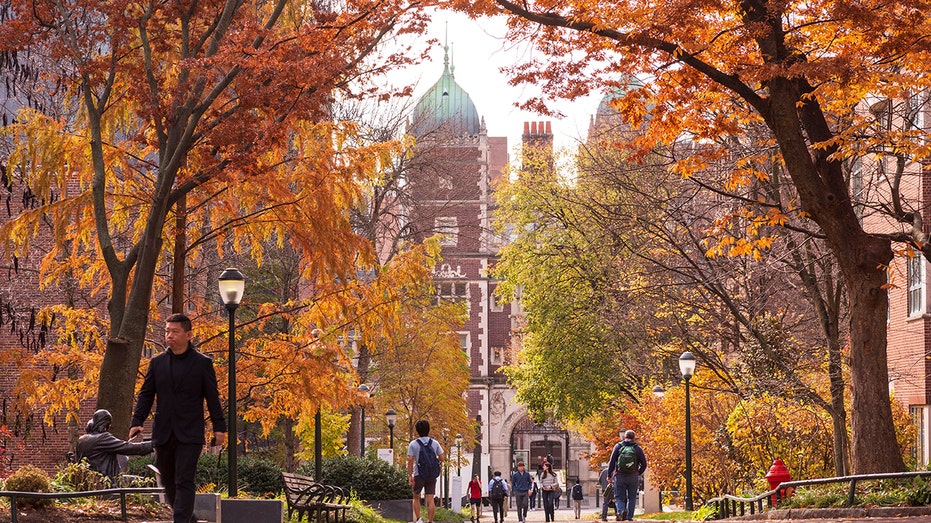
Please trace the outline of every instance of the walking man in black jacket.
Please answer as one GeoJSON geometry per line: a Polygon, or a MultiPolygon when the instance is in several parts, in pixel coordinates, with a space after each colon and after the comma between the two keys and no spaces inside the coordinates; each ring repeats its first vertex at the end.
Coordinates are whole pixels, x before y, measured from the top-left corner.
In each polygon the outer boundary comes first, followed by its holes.
{"type": "Polygon", "coordinates": [[[129,434],[130,439],[142,432],[142,425],[149,415],[154,401],[158,399],[152,429],[152,440],[156,453],[156,466],[160,472],[166,496],[173,509],[175,523],[190,523],[193,512],[195,493],[195,472],[198,459],[205,443],[204,400],[209,411],[216,445],[223,445],[226,440],[227,425],[219,398],[217,382],[212,360],[194,349],[191,340],[193,335],[191,320],[183,314],[175,314],[166,319],[165,338],[168,350],[152,359],[138,396],[129,434]]]}

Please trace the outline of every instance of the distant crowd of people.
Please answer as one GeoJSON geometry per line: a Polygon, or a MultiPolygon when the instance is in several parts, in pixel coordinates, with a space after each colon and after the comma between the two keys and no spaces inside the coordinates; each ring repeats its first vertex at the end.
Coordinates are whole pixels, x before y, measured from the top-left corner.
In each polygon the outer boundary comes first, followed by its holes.
{"type": "MultiPolygon", "coordinates": [[[[518,522],[525,523],[527,510],[534,510],[542,504],[546,523],[555,521],[555,512],[559,507],[562,490],[558,474],[553,470],[553,455],[547,455],[540,463],[535,477],[526,471],[526,463],[518,461],[508,483],[500,471],[495,471],[486,491],[478,474],[474,474],[467,486],[471,521],[478,522],[481,516],[483,503],[491,506],[494,523],[503,523],[508,506],[507,500],[513,496],[517,510],[518,522]]],[[[600,481],[605,501],[602,506],[601,521],[607,521],[609,505],[614,505],[617,520],[633,521],[641,477],[647,466],[645,454],[635,440],[635,431],[628,430],[621,433],[622,440],[614,446],[607,469],[601,473],[600,481]]],[[[413,509],[416,523],[422,523],[420,495],[424,493],[428,509],[427,523],[434,522],[436,481],[439,475],[439,462],[443,459],[443,448],[429,436],[429,423],[423,419],[415,425],[419,437],[410,443],[408,451],[408,471],[413,489],[413,509]]],[[[584,491],[577,478],[570,492],[576,519],[580,519],[584,491]]]]}

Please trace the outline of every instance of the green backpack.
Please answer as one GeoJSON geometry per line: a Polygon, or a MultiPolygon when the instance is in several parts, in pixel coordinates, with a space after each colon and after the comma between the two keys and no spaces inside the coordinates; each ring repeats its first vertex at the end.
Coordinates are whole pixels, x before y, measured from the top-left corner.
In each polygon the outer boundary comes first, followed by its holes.
{"type": "Polygon", "coordinates": [[[621,443],[616,463],[616,469],[619,474],[633,474],[638,473],[639,467],[639,462],[636,450],[636,445],[623,445],[621,443]]]}

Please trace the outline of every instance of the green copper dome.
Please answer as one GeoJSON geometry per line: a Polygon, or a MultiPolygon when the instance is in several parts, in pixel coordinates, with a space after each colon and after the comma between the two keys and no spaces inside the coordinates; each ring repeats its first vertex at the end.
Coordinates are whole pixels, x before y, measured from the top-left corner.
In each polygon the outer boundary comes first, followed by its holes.
{"type": "Polygon", "coordinates": [[[444,71],[439,80],[420,98],[415,107],[411,127],[411,133],[416,136],[421,136],[441,131],[444,135],[461,136],[475,136],[480,133],[481,123],[477,110],[468,93],[455,81],[453,71],[449,64],[448,46],[444,50],[444,71]]]}

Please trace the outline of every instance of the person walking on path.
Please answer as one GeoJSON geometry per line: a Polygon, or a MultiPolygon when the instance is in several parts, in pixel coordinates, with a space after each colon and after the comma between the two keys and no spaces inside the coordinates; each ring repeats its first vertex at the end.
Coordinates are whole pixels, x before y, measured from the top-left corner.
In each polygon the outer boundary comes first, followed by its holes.
{"type": "Polygon", "coordinates": [[[581,506],[583,498],[583,494],[582,487],[580,484],[580,480],[576,479],[575,483],[572,488],[571,493],[571,497],[573,501],[575,519],[580,519],[581,511],[581,506]]]}
{"type": "Polygon", "coordinates": [[[599,484],[602,491],[602,504],[601,521],[607,521],[607,515],[610,505],[614,503],[614,494],[613,483],[608,475],[608,469],[606,468],[600,473],[599,480],[599,484]]]}
{"type": "Polygon", "coordinates": [[[515,497],[515,503],[517,510],[518,522],[524,523],[527,516],[529,494],[533,486],[533,481],[530,474],[525,469],[525,464],[522,460],[517,462],[517,471],[512,474],[511,484],[515,497]]]}
{"type": "Polygon", "coordinates": [[[494,476],[490,482],[488,487],[489,495],[489,499],[492,509],[495,523],[504,523],[505,513],[504,504],[508,494],[508,488],[507,484],[503,479],[500,471],[495,471],[494,476]]]}
{"type": "Polygon", "coordinates": [[[419,420],[415,425],[415,429],[419,437],[410,442],[408,450],[408,456],[407,469],[413,493],[412,505],[416,523],[422,523],[420,498],[422,490],[426,499],[428,518],[428,523],[433,523],[436,509],[434,499],[437,479],[440,473],[440,463],[444,458],[444,451],[437,441],[429,437],[430,425],[427,420],[419,420]]]}
{"type": "Polygon", "coordinates": [[[475,522],[479,520],[481,513],[482,491],[482,485],[479,474],[475,474],[472,479],[468,484],[469,499],[471,514],[471,521],[475,522]]]}
{"type": "Polygon", "coordinates": [[[157,398],[158,405],[153,423],[151,440],[156,452],[155,465],[159,470],[167,499],[173,510],[174,523],[190,523],[193,514],[195,494],[195,475],[198,459],[205,444],[204,402],[206,401],[216,444],[222,446],[226,441],[227,427],[219,397],[213,360],[195,350],[191,341],[193,337],[191,320],[184,314],[173,314],[166,319],[165,338],[168,349],[151,360],[138,396],[129,434],[130,441],[143,431],[143,426],[157,398]]]}
{"type": "Polygon", "coordinates": [[[550,463],[546,462],[543,466],[543,470],[540,476],[540,482],[543,494],[543,504],[545,519],[547,523],[555,520],[555,512],[554,507],[555,499],[558,495],[559,487],[559,483],[558,478],[554,472],[550,463]]]}
{"type": "Polygon", "coordinates": [[[627,430],[623,435],[623,440],[614,446],[609,462],[608,475],[614,478],[615,502],[617,514],[617,520],[625,520],[632,521],[636,505],[640,477],[647,467],[645,453],[635,441],[635,431],[627,430]]]}
{"type": "Polygon", "coordinates": [[[529,500],[530,510],[535,510],[538,504],[537,499],[539,495],[539,490],[536,478],[532,478],[532,486],[530,492],[529,500]]]}

